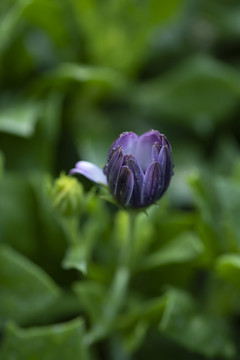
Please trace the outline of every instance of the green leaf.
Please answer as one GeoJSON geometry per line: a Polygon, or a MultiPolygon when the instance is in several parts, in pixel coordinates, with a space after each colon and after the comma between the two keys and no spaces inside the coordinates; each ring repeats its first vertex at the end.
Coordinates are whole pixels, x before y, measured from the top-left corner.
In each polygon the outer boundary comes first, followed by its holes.
{"type": "Polygon", "coordinates": [[[239,287],[240,287],[240,256],[237,254],[225,254],[221,256],[219,256],[216,260],[216,265],[215,263],[216,270],[219,276],[224,279],[229,281],[235,285],[239,287]]]}
{"type": "Polygon", "coordinates": [[[60,294],[60,290],[50,277],[40,268],[29,260],[12,249],[4,245],[0,245],[0,318],[2,323],[9,319],[13,319],[21,323],[24,323],[30,320],[35,316],[40,314],[58,298],[60,294]]]}
{"type": "Polygon", "coordinates": [[[215,183],[222,212],[222,226],[225,231],[225,235],[228,239],[228,248],[224,251],[233,252],[240,251],[240,224],[239,220],[240,216],[240,201],[239,203],[240,195],[240,189],[239,184],[235,181],[231,179],[227,178],[220,177],[215,179],[215,183]]]}
{"type": "Polygon", "coordinates": [[[139,302],[133,302],[128,310],[124,313],[120,315],[116,323],[116,327],[120,329],[131,328],[136,325],[140,322],[144,322],[146,324],[153,324],[157,323],[158,325],[166,306],[167,298],[164,294],[163,296],[145,301],[139,302]]]}
{"type": "Polygon", "coordinates": [[[240,183],[240,158],[239,155],[234,165],[234,168],[233,169],[231,178],[238,183],[240,183]]]}
{"type": "Polygon", "coordinates": [[[230,335],[227,323],[221,318],[199,312],[196,304],[189,294],[179,290],[171,289],[167,293],[167,300],[165,310],[159,325],[159,330],[185,347],[190,351],[194,351],[208,357],[221,356],[228,358],[232,357],[235,353],[236,350],[230,335]]]}
{"type": "Polygon", "coordinates": [[[216,186],[211,174],[205,171],[201,173],[199,171],[195,171],[189,176],[188,180],[193,192],[196,204],[199,209],[201,214],[204,221],[209,225],[217,232],[219,227],[219,225],[222,221],[221,216],[222,214],[220,201],[216,186]]]}
{"type": "Polygon", "coordinates": [[[2,152],[0,152],[0,181],[3,175],[4,167],[4,157],[2,152]]]}
{"type": "Polygon", "coordinates": [[[152,254],[144,259],[141,265],[141,269],[148,269],[169,264],[189,262],[195,260],[202,254],[204,250],[204,246],[199,238],[196,233],[190,232],[184,232],[169,242],[157,251],[152,254]]]}
{"type": "Polygon", "coordinates": [[[40,108],[38,103],[31,101],[22,101],[20,102],[15,102],[1,108],[0,109],[0,132],[4,132],[24,137],[30,137],[33,135],[40,111],[40,108]]]}
{"type": "Polygon", "coordinates": [[[13,5],[7,13],[4,13],[4,16],[1,16],[0,21],[0,53],[7,48],[7,47],[12,40],[14,35],[17,33],[16,30],[17,26],[22,15],[23,10],[28,6],[31,1],[21,0],[17,0],[13,5]]]}
{"type": "Polygon", "coordinates": [[[0,358],[7,360],[43,360],[67,360],[72,359],[85,360],[89,359],[88,357],[82,341],[84,333],[84,325],[82,319],[75,319],[66,323],[41,327],[22,329],[12,323],[8,325],[6,331],[0,352],[0,358]]]}
{"type": "Polygon", "coordinates": [[[115,325],[116,317],[119,311],[123,305],[126,295],[128,282],[129,282],[129,270],[125,267],[119,267],[116,272],[111,285],[105,295],[107,300],[103,302],[99,313],[99,317],[88,334],[87,335],[86,340],[89,345],[107,336],[112,330],[115,325]]]}
{"type": "Polygon", "coordinates": [[[187,123],[201,134],[210,133],[216,124],[224,119],[229,120],[229,113],[235,109],[239,101],[240,91],[240,77],[239,73],[229,66],[207,56],[198,55],[192,58],[188,59],[168,74],[143,86],[142,88],[138,88],[134,94],[134,101],[136,98],[138,107],[146,106],[153,109],[177,122],[181,121],[187,123]]]}
{"type": "Polygon", "coordinates": [[[81,82],[88,82],[90,81],[103,83],[115,86],[120,86],[124,84],[124,79],[121,73],[108,68],[92,66],[83,65],[79,65],[72,63],[66,63],[61,65],[55,70],[47,74],[51,79],[62,80],[67,80],[81,82]]]}
{"type": "Polygon", "coordinates": [[[46,178],[39,172],[23,175],[21,175],[17,172],[7,172],[7,170],[0,184],[0,234],[0,242],[10,246],[35,262],[41,267],[57,281],[62,284],[69,281],[67,272],[61,269],[60,265],[66,249],[66,237],[63,230],[62,225],[54,215],[49,199],[46,195],[46,178]]]}
{"type": "Polygon", "coordinates": [[[105,286],[99,283],[92,281],[80,281],[82,282],[75,283],[73,287],[74,292],[77,296],[79,300],[80,305],[82,306],[90,318],[90,319],[93,323],[98,321],[100,316],[101,316],[102,307],[105,300],[105,290],[106,292],[105,286]]]}
{"type": "Polygon", "coordinates": [[[162,297],[152,299],[145,301],[132,301],[130,305],[129,309],[119,316],[116,322],[116,328],[122,331],[123,335],[124,342],[124,346],[131,352],[135,350],[139,347],[144,340],[147,331],[149,327],[153,327],[157,325],[160,320],[165,307],[166,301],[166,296],[160,296],[162,297]]]}
{"type": "Polygon", "coordinates": [[[151,37],[153,29],[161,24],[166,22],[171,16],[176,14],[181,3],[179,0],[174,0],[168,3],[155,0],[149,2],[143,1],[136,4],[123,0],[124,1],[113,2],[108,0],[103,3],[95,0],[83,0],[80,2],[76,0],[72,0],[77,20],[79,23],[79,27],[83,32],[88,45],[87,48],[88,54],[94,63],[103,64],[112,68],[128,71],[132,69],[134,73],[144,57],[150,36],[151,37]],[[101,21],[104,17],[105,21],[101,21]]]}
{"type": "Polygon", "coordinates": [[[71,246],[67,251],[63,260],[62,265],[64,269],[75,269],[85,274],[87,273],[87,266],[88,250],[86,246],[82,241],[81,243],[71,246]]]}

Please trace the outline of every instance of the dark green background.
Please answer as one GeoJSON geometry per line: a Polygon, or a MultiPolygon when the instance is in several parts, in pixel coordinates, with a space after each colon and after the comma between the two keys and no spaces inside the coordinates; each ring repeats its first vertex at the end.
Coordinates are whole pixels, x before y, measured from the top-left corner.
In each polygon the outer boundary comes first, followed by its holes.
{"type": "Polygon", "coordinates": [[[192,360],[229,358],[236,360],[240,358],[240,152],[240,4],[238,0],[35,0],[1,0],[0,7],[0,327],[1,331],[0,358],[4,360],[52,360],[56,359],[111,360],[174,359],[192,360]],[[78,216],[67,217],[52,205],[57,191],[53,181],[63,170],[67,173],[80,158],[104,166],[111,142],[123,131],[133,131],[140,134],[152,128],[164,133],[172,143],[175,174],[167,194],[145,214],[138,214],[135,229],[130,230],[130,215],[100,198],[101,191],[84,178],[79,178],[83,185],[82,206],[78,216]],[[131,251],[127,239],[134,243],[131,251]]]}

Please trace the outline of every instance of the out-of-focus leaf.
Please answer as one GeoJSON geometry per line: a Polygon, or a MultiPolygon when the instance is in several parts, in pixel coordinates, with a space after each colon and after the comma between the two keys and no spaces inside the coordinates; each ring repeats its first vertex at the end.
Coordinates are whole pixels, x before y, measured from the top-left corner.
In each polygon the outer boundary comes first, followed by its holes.
{"type": "Polygon", "coordinates": [[[4,167],[4,158],[2,153],[0,151],[0,181],[3,175],[4,167]]]}
{"type": "Polygon", "coordinates": [[[164,23],[172,16],[176,14],[179,10],[181,2],[178,0],[171,1],[170,3],[163,2],[159,2],[155,0],[148,2],[143,2],[136,4],[125,1],[125,0],[116,2],[106,1],[104,3],[93,0],[89,2],[85,0],[81,1],[72,0],[74,11],[77,15],[77,20],[79,24],[79,28],[83,31],[86,38],[87,44],[86,48],[89,56],[95,62],[101,65],[105,64],[107,66],[125,71],[135,71],[143,59],[144,50],[146,49],[152,31],[155,27],[164,23]],[[105,21],[101,21],[104,17],[105,21]]]}
{"type": "Polygon", "coordinates": [[[184,232],[172,240],[167,243],[167,244],[144,259],[141,265],[141,269],[149,269],[160,266],[175,263],[189,262],[194,260],[198,258],[202,254],[204,250],[204,246],[199,238],[196,233],[190,232],[184,232]]]}
{"type": "Polygon", "coordinates": [[[222,211],[218,194],[212,176],[208,173],[206,171],[201,173],[196,169],[191,175],[190,173],[188,180],[193,191],[194,197],[196,204],[200,211],[204,221],[209,225],[217,232],[220,224],[221,224],[221,219],[222,211]]]}
{"type": "Polygon", "coordinates": [[[5,176],[4,176],[0,185],[0,214],[1,212],[0,221],[0,241],[8,244],[28,256],[29,256],[35,251],[37,243],[36,240],[36,235],[34,227],[35,218],[33,202],[32,201],[30,185],[18,174],[10,175],[7,171],[5,176]],[[21,236],[21,240],[19,240],[19,236],[21,236]]]}
{"type": "Polygon", "coordinates": [[[240,201],[239,203],[240,195],[240,188],[238,183],[228,178],[218,177],[220,178],[215,179],[215,185],[217,190],[220,203],[222,211],[222,225],[225,231],[228,238],[229,251],[240,251],[240,224],[239,220],[240,216],[240,201]]]}
{"type": "Polygon", "coordinates": [[[75,246],[71,246],[67,251],[62,263],[63,268],[66,269],[76,269],[84,274],[88,273],[87,272],[87,255],[88,257],[86,244],[82,243],[76,244],[75,246]]]}
{"type": "MultiPolygon", "coordinates": [[[[0,99],[1,103],[0,109],[0,125],[1,147],[3,151],[7,153],[7,158],[6,163],[9,169],[34,170],[51,171],[55,165],[59,133],[61,121],[61,117],[62,95],[57,92],[48,93],[46,100],[39,101],[23,100],[20,104],[19,99],[12,102],[6,101],[7,105],[4,106],[4,98],[0,99]]],[[[67,156],[66,152],[63,151],[66,158],[67,156]]]]}
{"type": "Polygon", "coordinates": [[[39,327],[24,329],[19,328],[16,324],[10,323],[7,327],[3,342],[0,351],[0,358],[7,360],[33,360],[55,360],[59,359],[64,360],[74,359],[85,360],[89,359],[88,355],[82,341],[84,333],[84,325],[82,319],[74,319],[74,320],[61,324],[52,325],[44,327],[39,327]]]}
{"type": "Polygon", "coordinates": [[[184,2],[181,3],[179,0],[176,0],[166,3],[159,2],[158,0],[153,0],[148,3],[148,5],[150,9],[150,15],[149,20],[152,25],[154,24],[159,25],[159,23],[166,21],[169,17],[174,16],[178,12],[180,7],[184,2]]]}
{"type": "Polygon", "coordinates": [[[158,218],[155,219],[158,234],[160,234],[164,233],[164,239],[161,239],[162,246],[167,243],[170,242],[168,241],[177,237],[184,232],[190,232],[194,230],[195,229],[196,221],[196,214],[190,212],[174,211],[162,218],[160,222],[158,218]]]}
{"type": "Polygon", "coordinates": [[[29,49],[32,53],[38,54],[38,61],[40,56],[44,56],[44,54],[40,55],[38,47],[42,46],[41,38],[36,37],[34,42],[34,33],[36,34],[35,29],[42,29],[43,34],[47,34],[48,41],[56,46],[53,47],[54,52],[64,58],[70,58],[75,56],[76,48],[78,49],[78,43],[74,41],[75,37],[73,31],[77,31],[76,27],[72,24],[71,11],[66,3],[53,0],[34,0],[29,3],[29,6],[24,9],[22,20],[23,21],[31,25],[32,30],[30,35],[32,38],[31,45],[29,49]]]}
{"type": "MultiPolygon", "coordinates": [[[[67,251],[63,260],[62,264],[63,268],[68,269],[74,268],[80,271],[86,275],[88,268],[88,263],[91,257],[92,250],[101,233],[106,225],[103,220],[106,214],[102,211],[96,207],[94,216],[89,218],[82,227],[80,236],[79,237],[77,228],[77,235],[75,231],[74,238],[71,245],[67,251]]],[[[72,231],[68,227],[67,232],[72,231]]]]}
{"type": "Polygon", "coordinates": [[[9,245],[39,265],[49,274],[60,282],[64,281],[67,272],[62,270],[60,264],[66,250],[66,238],[62,226],[55,217],[46,195],[45,185],[46,187],[45,177],[39,172],[34,175],[28,173],[27,177],[22,176],[15,172],[13,173],[6,172],[0,184],[0,214],[0,242],[9,245]]]}
{"type": "Polygon", "coordinates": [[[223,255],[222,255],[216,259],[216,270],[219,276],[224,279],[230,282],[239,287],[240,287],[240,256],[237,254],[225,254],[223,255]]]}
{"type": "Polygon", "coordinates": [[[208,357],[221,356],[226,358],[230,358],[234,355],[236,350],[230,336],[228,325],[223,319],[199,312],[195,303],[191,296],[185,292],[178,290],[172,289],[167,292],[167,300],[166,307],[159,325],[159,330],[190,350],[201,354],[208,357]]]}
{"type": "Polygon", "coordinates": [[[101,307],[99,316],[98,321],[95,322],[92,328],[86,337],[86,341],[89,345],[105,337],[114,328],[115,324],[116,317],[118,313],[123,305],[125,298],[128,284],[129,280],[129,270],[125,267],[119,267],[117,270],[110,287],[106,293],[106,301],[104,301],[101,307]]]}
{"type": "Polygon", "coordinates": [[[40,268],[29,260],[12,249],[4,245],[1,245],[0,250],[0,315],[2,324],[9,319],[13,319],[22,323],[26,322],[43,311],[57,299],[60,294],[60,290],[50,277],[40,268]]]}
{"type": "Polygon", "coordinates": [[[15,2],[14,3],[10,8],[7,12],[7,13],[0,14],[1,15],[0,20],[0,53],[6,48],[10,41],[12,41],[14,34],[16,34],[16,28],[22,15],[23,10],[31,3],[31,0],[19,0],[15,2]]]}
{"type": "Polygon", "coordinates": [[[240,250],[240,225],[239,221],[240,213],[240,205],[239,201],[240,195],[240,191],[238,183],[233,179],[225,177],[215,176],[213,179],[212,174],[205,172],[201,174],[196,172],[189,178],[191,186],[194,191],[194,197],[196,201],[196,204],[200,211],[203,220],[205,224],[215,236],[214,243],[209,238],[209,242],[205,241],[205,245],[208,249],[212,244],[216,251],[235,252],[240,250]]]}
{"type": "Polygon", "coordinates": [[[47,73],[41,81],[44,84],[50,84],[50,85],[62,83],[67,83],[72,81],[81,82],[88,82],[99,83],[103,85],[110,85],[114,87],[121,87],[126,84],[126,80],[121,73],[115,70],[109,68],[103,67],[92,66],[84,65],[80,65],[72,63],[63,63],[55,69],[47,73]]]}
{"type": "Polygon", "coordinates": [[[239,101],[240,91],[240,74],[232,68],[225,64],[206,56],[198,56],[187,60],[170,73],[145,85],[134,92],[134,99],[137,99],[137,103],[139,107],[146,106],[177,121],[186,122],[201,134],[211,131],[216,123],[224,119],[229,119],[229,115],[236,107],[239,101]]]}
{"type": "Polygon", "coordinates": [[[240,35],[240,25],[238,20],[240,15],[240,7],[238,1],[232,1],[231,3],[223,1],[214,0],[210,3],[206,1],[202,4],[203,6],[203,11],[207,11],[208,15],[211,20],[210,24],[216,28],[218,35],[221,40],[226,39],[232,41],[234,39],[238,40],[240,35]]]}
{"type": "Polygon", "coordinates": [[[24,137],[30,137],[34,132],[35,127],[40,113],[40,107],[37,102],[29,101],[24,101],[20,102],[10,103],[7,107],[0,107],[0,132],[4,132],[24,137]]]}
{"type": "Polygon", "coordinates": [[[142,321],[149,324],[158,324],[161,318],[164,311],[166,304],[167,298],[164,294],[163,296],[146,301],[138,302],[130,305],[130,309],[123,314],[119,316],[118,320],[116,323],[116,327],[120,329],[129,328],[135,325],[139,322],[142,321]]]}
{"type": "Polygon", "coordinates": [[[131,302],[129,310],[119,316],[116,322],[116,328],[122,331],[124,345],[128,350],[128,352],[132,352],[136,350],[142,343],[146,334],[148,328],[156,326],[159,322],[163,313],[166,303],[166,296],[160,296],[162,297],[152,299],[147,301],[137,302],[131,302]]]}
{"type": "Polygon", "coordinates": [[[98,321],[101,314],[103,303],[103,302],[107,300],[105,299],[106,291],[105,286],[99,283],[91,281],[83,281],[74,284],[73,289],[77,296],[80,304],[84,309],[86,311],[92,322],[93,323],[98,321]]]}
{"type": "Polygon", "coordinates": [[[239,156],[236,162],[235,161],[234,167],[233,169],[231,178],[232,180],[238,182],[236,183],[240,183],[240,158],[239,156]]]}

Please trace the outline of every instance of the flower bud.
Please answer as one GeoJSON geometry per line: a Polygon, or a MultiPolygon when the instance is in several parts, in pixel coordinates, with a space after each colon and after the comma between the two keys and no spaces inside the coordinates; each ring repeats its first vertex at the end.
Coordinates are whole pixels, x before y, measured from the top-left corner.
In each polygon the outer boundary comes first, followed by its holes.
{"type": "Polygon", "coordinates": [[[75,168],[71,170],[71,174],[79,173],[84,175],[97,183],[101,183],[109,186],[109,190],[115,198],[123,207],[140,208],[146,207],[158,200],[164,194],[168,187],[173,174],[172,151],[170,143],[165,136],[158,131],[151,130],[138,137],[134,132],[124,132],[115,140],[111,146],[107,157],[107,161],[103,171],[95,165],[85,161],[81,161],[77,163],[75,168]]]}
{"type": "Polygon", "coordinates": [[[68,175],[61,174],[59,178],[55,180],[52,193],[53,199],[53,206],[61,215],[66,216],[70,216],[77,215],[81,211],[83,194],[83,189],[82,184],[78,182],[75,178],[67,176],[68,175]]]}

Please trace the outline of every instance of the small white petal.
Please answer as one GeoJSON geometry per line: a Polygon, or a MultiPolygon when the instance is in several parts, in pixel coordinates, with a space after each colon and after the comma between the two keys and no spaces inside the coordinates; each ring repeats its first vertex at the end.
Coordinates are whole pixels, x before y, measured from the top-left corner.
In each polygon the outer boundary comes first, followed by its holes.
{"type": "Polygon", "coordinates": [[[86,161],[79,161],[78,163],[77,161],[76,167],[70,171],[71,174],[75,174],[78,173],[97,183],[107,185],[107,180],[105,175],[104,174],[102,169],[96,165],[86,161]]]}

